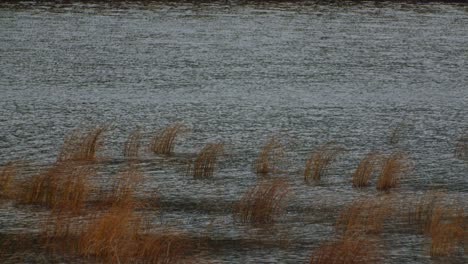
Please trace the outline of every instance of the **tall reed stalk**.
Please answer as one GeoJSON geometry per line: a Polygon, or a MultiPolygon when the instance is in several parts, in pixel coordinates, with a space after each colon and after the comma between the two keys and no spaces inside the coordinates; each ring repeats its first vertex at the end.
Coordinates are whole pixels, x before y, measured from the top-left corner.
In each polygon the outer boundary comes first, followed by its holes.
{"type": "Polygon", "coordinates": [[[82,131],[78,129],[73,131],[66,136],[63,144],[60,150],[57,160],[58,162],[73,161],[92,161],[96,160],[96,154],[102,143],[100,140],[102,135],[108,128],[104,126],[102,126],[86,131],[82,131]]]}
{"type": "Polygon", "coordinates": [[[167,155],[171,155],[174,150],[176,138],[183,133],[189,131],[185,125],[178,123],[170,125],[154,135],[151,141],[150,146],[151,151],[157,154],[167,155]]]}
{"type": "Polygon", "coordinates": [[[340,153],[344,151],[344,148],[333,143],[327,143],[317,148],[317,150],[311,154],[309,158],[306,160],[305,167],[303,175],[304,175],[304,179],[307,183],[311,180],[318,181],[324,176],[330,167],[333,161],[335,161],[337,157],[340,153]]]}
{"type": "Polygon", "coordinates": [[[208,143],[199,153],[191,165],[189,170],[192,174],[194,178],[204,178],[213,176],[213,174],[219,159],[224,153],[224,143],[208,143]]]}
{"type": "Polygon", "coordinates": [[[255,163],[256,174],[262,174],[275,173],[278,169],[278,164],[284,155],[284,149],[280,141],[276,138],[271,138],[265,144],[260,151],[255,163]]]}

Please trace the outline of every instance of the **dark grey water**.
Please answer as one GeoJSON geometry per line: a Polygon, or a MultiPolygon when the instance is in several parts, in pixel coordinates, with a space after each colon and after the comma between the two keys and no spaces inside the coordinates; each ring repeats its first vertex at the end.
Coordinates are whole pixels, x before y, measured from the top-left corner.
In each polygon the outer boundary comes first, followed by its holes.
{"type": "MultiPolygon", "coordinates": [[[[123,143],[131,130],[139,126],[148,133],[176,121],[184,122],[193,129],[176,148],[175,166],[154,160],[147,153],[146,174],[157,179],[149,183],[160,190],[163,201],[171,208],[161,221],[175,223],[193,231],[205,232],[210,222],[216,228],[211,235],[223,239],[250,237],[249,230],[232,224],[230,213],[225,209],[256,181],[252,165],[259,148],[269,136],[279,134],[292,141],[288,154],[288,172],[294,195],[279,230],[292,239],[290,248],[229,248],[213,256],[214,261],[239,262],[293,262],[307,260],[312,245],[332,235],[332,220],[325,224],[317,223],[315,207],[341,205],[364,193],[373,194],[375,190],[357,191],[352,189],[349,179],[358,159],[369,150],[389,151],[396,147],[388,144],[390,129],[403,124],[402,135],[397,146],[410,154],[416,170],[403,181],[398,196],[437,188],[462,201],[468,198],[468,175],[466,163],[454,157],[455,140],[468,129],[468,16],[466,4],[339,3],[277,3],[251,4],[142,2],[116,3],[0,3],[0,163],[20,159],[48,162],[54,160],[65,134],[73,128],[98,124],[111,124],[112,130],[106,134],[106,148],[103,155],[114,158],[109,167],[118,166],[122,156],[123,143]],[[299,172],[308,153],[321,143],[334,140],[348,149],[321,185],[313,187],[303,185],[299,172]],[[229,155],[212,181],[197,181],[182,176],[184,156],[198,151],[206,142],[225,141],[229,155]],[[192,205],[212,202],[215,198],[221,208],[213,213],[192,205]]],[[[394,239],[400,249],[388,252],[390,262],[430,262],[427,252],[418,247],[421,238],[394,239]]]]}

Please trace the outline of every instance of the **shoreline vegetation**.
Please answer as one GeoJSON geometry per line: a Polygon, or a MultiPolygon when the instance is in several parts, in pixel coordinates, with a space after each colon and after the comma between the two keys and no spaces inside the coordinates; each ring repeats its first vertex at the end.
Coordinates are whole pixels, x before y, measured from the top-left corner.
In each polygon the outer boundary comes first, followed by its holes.
{"type": "MultiPolygon", "coordinates": [[[[205,234],[193,233],[189,230],[179,229],[154,223],[154,216],[162,212],[158,191],[148,192],[142,191],[144,185],[155,179],[148,177],[139,160],[143,151],[148,155],[171,156],[176,152],[175,146],[181,139],[181,135],[190,132],[184,124],[175,123],[152,134],[147,147],[142,146],[144,133],[139,129],[133,130],[122,147],[124,160],[115,175],[107,175],[104,181],[97,173],[97,167],[109,159],[100,156],[104,138],[111,132],[108,126],[99,126],[89,129],[72,130],[65,138],[56,160],[44,169],[27,175],[22,173],[23,162],[16,161],[7,162],[0,167],[0,206],[13,206],[22,210],[41,211],[46,213],[36,216],[36,227],[17,232],[13,230],[0,230],[0,263],[32,262],[86,262],[93,261],[101,263],[204,263],[209,262],[210,253],[215,252],[224,246],[222,241],[213,236],[209,224],[205,234]]],[[[369,150],[347,178],[354,191],[376,189],[374,196],[368,193],[340,208],[331,220],[335,235],[311,247],[308,263],[378,263],[386,256],[387,246],[383,241],[383,235],[387,233],[419,234],[424,238],[421,247],[428,243],[425,253],[429,257],[441,260],[467,254],[467,216],[463,209],[467,203],[444,199],[444,194],[439,192],[416,193],[405,200],[394,199],[390,194],[397,192],[402,178],[410,177],[413,165],[408,154],[397,149],[384,153],[369,150]]],[[[278,164],[285,162],[283,153],[286,147],[281,138],[275,137],[269,139],[259,151],[257,159],[252,161],[252,169],[258,183],[251,187],[235,202],[226,207],[231,212],[233,223],[249,229],[273,230],[277,222],[287,225],[287,206],[299,198],[294,196],[289,183],[292,177],[302,178],[304,186],[311,189],[327,178],[327,173],[340,155],[349,155],[344,147],[332,142],[324,143],[312,151],[304,166],[304,174],[281,170],[278,164]]],[[[189,166],[187,174],[194,181],[206,181],[216,176],[218,164],[227,162],[225,157],[231,146],[212,141],[186,161],[189,166]]],[[[455,143],[454,157],[466,161],[468,148],[463,134],[455,143]]],[[[288,247],[288,238],[278,236],[276,241],[254,240],[256,246],[288,247]]],[[[240,242],[240,246],[249,247],[247,242],[240,242]]]]}

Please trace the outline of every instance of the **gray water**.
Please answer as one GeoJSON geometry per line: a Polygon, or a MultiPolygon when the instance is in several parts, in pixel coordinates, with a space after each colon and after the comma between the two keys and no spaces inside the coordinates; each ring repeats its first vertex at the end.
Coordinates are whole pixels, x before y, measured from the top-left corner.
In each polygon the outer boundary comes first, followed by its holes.
{"type": "MultiPolygon", "coordinates": [[[[105,134],[105,148],[101,155],[112,158],[102,170],[112,171],[121,165],[123,144],[131,131],[139,127],[148,134],[173,122],[184,122],[192,130],[177,145],[175,158],[166,162],[146,153],[143,163],[146,175],[152,179],[145,187],[158,189],[168,211],[154,218],[165,224],[173,224],[194,232],[207,232],[207,226],[214,226],[211,236],[219,240],[255,239],[266,234],[250,234],[249,228],[233,224],[229,208],[232,202],[257,181],[252,166],[259,149],[270,136],[279,135],[288,142],[286,170],[293,194],[285,216],[280,220],[278,234],[288,236],[292,242],[289,247],[226,246],[209,256],[215,262],[294,262],[307,260],[312,248],[333,235],[333,219],[320,223],[320,208],[334,209],[363,194],[377,194],[374,189],[359,191],[351,188],[350,176],[359,159],[370,150],[388,151],[400,149],[408,153],[415,167],[393,195],[402,196],[437,189],[463,202],[465,209],[468,196],[467,163],[454,157],[456,139],[468,130],[468,6],[463,4],[354,3],[350,2],[264,3],[230,3],[136,2],[111,3],[0,3],[0,164],[13,160],[25,160],[43,164],[54,161],[65,134],[75,128],[107,123],[112,128],[105,134]],[[327,141],[335,141],[347,149],[319,187],[304,185],[300,173],[305,159],[314,148],[327,141]],[[206,142],[225,141],[227,156],[212,180],[198,181],[184,175],[186,158],[199,150],[206,142]],[[388,144],[390,130],[401,126],[401,136],[397,146],[388,144]]],[[[395,245],[386,254],[388,262],[431,263],[420,237],[403,234],[388,234],[385,243],[395,245]]]]}

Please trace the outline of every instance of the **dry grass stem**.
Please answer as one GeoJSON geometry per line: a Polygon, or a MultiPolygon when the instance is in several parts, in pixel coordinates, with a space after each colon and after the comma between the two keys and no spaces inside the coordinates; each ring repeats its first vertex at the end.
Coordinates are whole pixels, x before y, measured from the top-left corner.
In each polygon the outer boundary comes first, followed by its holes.
{"type": "Polygon", "coordinates": [[[198,154],[193,163],[190,167],[191,173],[193,174],[194,178],[198,178],[211,177],[213,174],[219,159],[224,153],[224,144],[220,143],[208,143],[198,154]]]}
{"type": "Polygon", "coordinates": [[[382,167],[377,181],[377,190],[383,191],[387,191],[391,189],[391,188],[395,188],[399,186],[400,179],[407,174],[410,170],[410,163],[407,156],[404,154],[399,152],[397,153],[391,154],[385,157],[383,161],[382,167]]]}
{"type": "Polygon", "coordinates": [[[332,163],[337,157],[340,153],[344,151],[342,147],[337,145],[333,143],[327,143],[320,146],[316,151],[311,154],[310,158],[306,160],[305,167],[303,175],[306,182],[309,182],[311,179],[315,181],[319,181],[325,174],[330,167],[332,163]]]}
{"type": "Polygon", "coordinates": [[[277,138],[270,138],[260,151],[255,163],[255,169],[257,174],[261,174],[276,173],[278,169],[278,164],[284,155],[284,150],[283,146],[277,138]]]}
{"type": "Polygon", "coordinates": [[[336,227],[341,230],[347,235],[366,234],[380,234],[383,230],[385,221],[392,212],[392,207],[384,202],[382,202],[366,199],[356,201],[346,207],[341,211],[336,223],[336,227]]]}
{"type": "Polygon", "coordinates": [[[371,152],[366,155],[360,162],[357,167],[352,176],[352,181],[353,187],[359,188],[362,187],[366,187],[370,185],[370,180],[373,174],[377,171],[377,167],[379,160],[379,156],[376,152],[371,152]]]}
{"type": "Polygon", "coordinates": [[[344,237],[336,241],[328,242],[321,246],[313,252],[309,262],[311,264],[358,264],[377,263],[378,252],[374,242],[365,237],[344,237]]]}
{"type": "Polygon", "coordinates": [[[275,223],[275,219],[281,212],[284,208],[285,204],[285,199],[289,191],[288,185],[285,181],[278,179],[268,182],[262,183],[252,188],[246,192],[238,203],[234,207],[233,213],[235,218],[240,220],[243,223],[250,223],[254,225],[263,226],[275,223]]]}
{"type": "Polygon", "coordinates": [[[108,191],[102,192],[99,198],[99,203],[108,206],[116,208],[134,208],[142,206],[141,202],[137,200],[136,195],[137,188],[143,177],[140,173],[135,166],[130,166],[122,172],[118,174],[113,185],[108,191]]]}
{"type": "Polygon", "coordinates": [[[150,146],[151,151],[157,154],[167,155],[171,155],[173,153],[177,136],[188,131],[187,127],[185,125],[178,123],[169,126],[164,129],[160,132],[154,135],[151,141],[150,146]]]}
{"type": "Polygon", "coordinates": [[[459,245],[463,243],[465,229],[464,228],[464,215],[463,210],[457,210],[455,211],[448,209],[438,207],[433,210],[429,233],[431,237],[431,247],[430,252],[431,256],[447,256],[453,254],[457,249],[459,245]]]}
{"type": "Polygon", "coordinates": [[[131,159],[137,159],[139,155],[140,142],[141,138],[141,133],[139,129],[135,129],[129,136],[124,146],[124,157],[131,159]]]}
{"type": "Polygon", "coordinates": [[[101,126],[87,131],[75,130],[70,134],[66,136],[63,144],[60,150],[57,161],[61,162],[68,161],[92,161],[96,160],[96,154],[99,148],[103,144],[100,140],[101,136],[107,129],[107,127],[101,126]]]}

